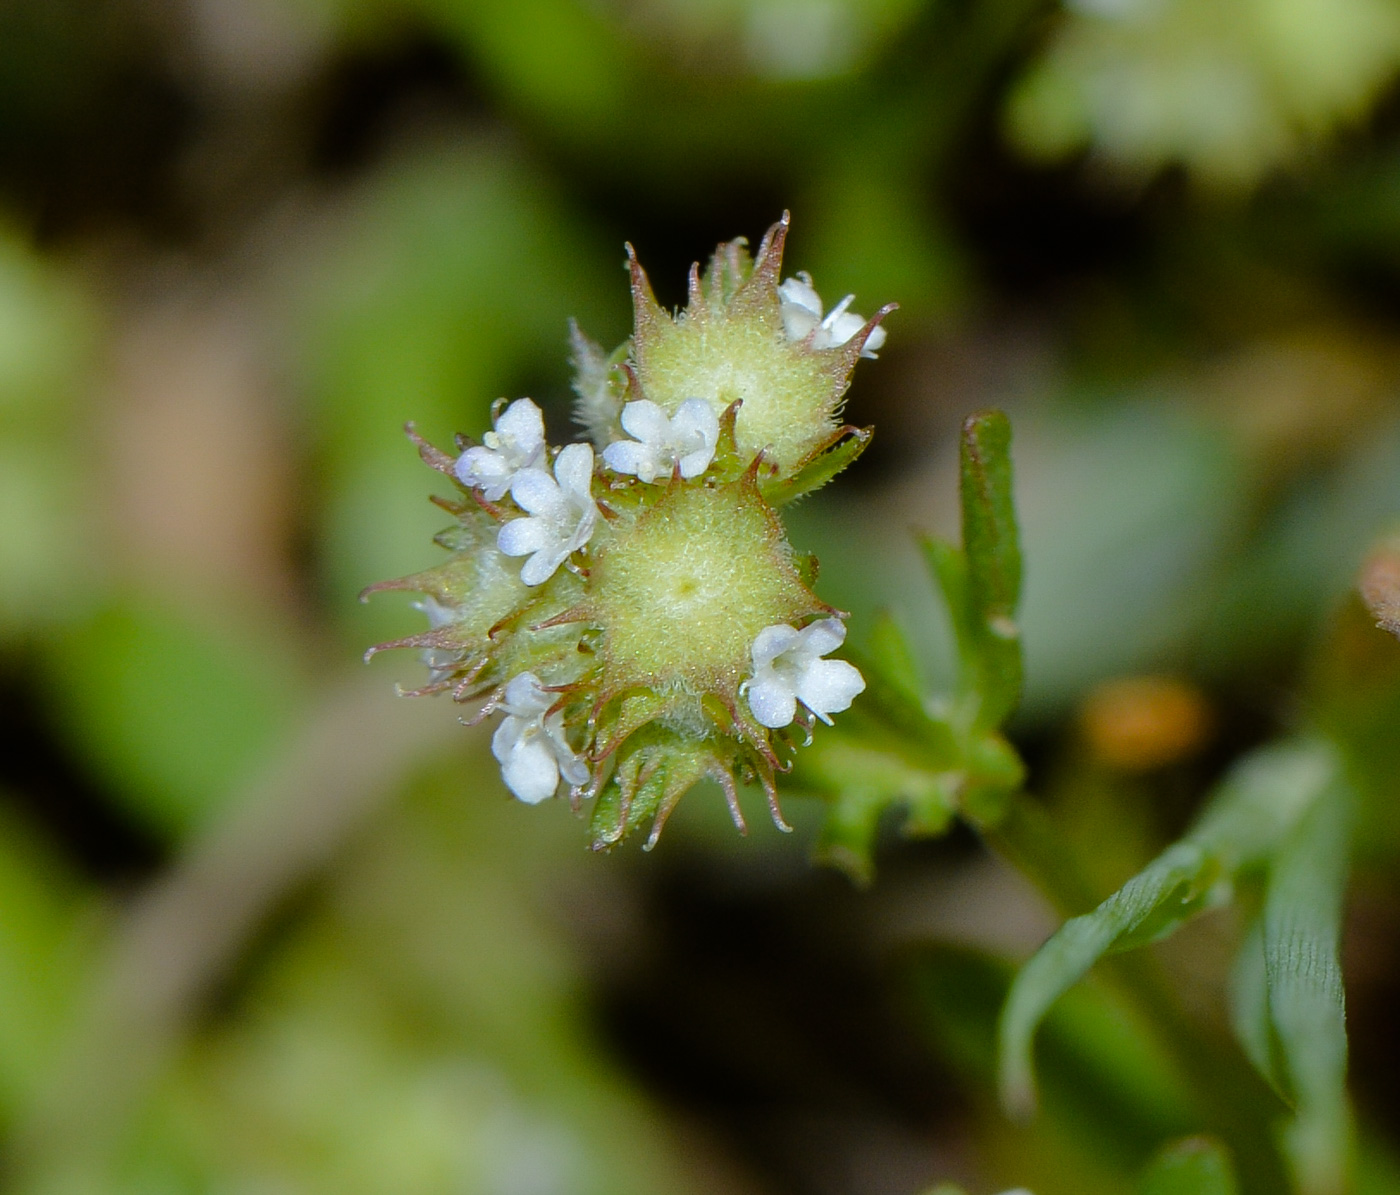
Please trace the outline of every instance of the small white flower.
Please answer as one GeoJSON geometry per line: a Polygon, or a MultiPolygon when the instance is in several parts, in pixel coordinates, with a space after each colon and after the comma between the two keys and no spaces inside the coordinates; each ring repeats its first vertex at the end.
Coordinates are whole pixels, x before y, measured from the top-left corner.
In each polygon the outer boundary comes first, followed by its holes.
{"type": "MultiPolygon", "coordinates": [[[[412,602],[411,606],[427,616],[430,630],[436,630],[452,624],[460,615],[456,608],[442,604],[429,594],[420,601],[412,602]]],[[[459,656],[453,652],[430,648],[422,651],[422,660],[430,672],[430,679],[435,681],[449,675],[459,660],[459,656]]]]}
{"type": "Polygon", "coordinates": [[[531,516],[508,521],[500,530],[496,545],[507,556],[529,556],[521,571],[521,580],[530,587],[547,581],[570,555],[590,541],[600,513],[591,496],[594,457],[591,445],[573,444],[563,447],[555,461],[553,477],[538,467],[517,471],[509,487],[513,500],[531,516]]]}
{"type": "Polygon", "coordinates": [[[507,715],[495,731],[492,742],[492,753],[501,765],[503,778],[510,791],[523,803],[536,804],[552,796],[556,790],[561,775],[571,785],[577,787],[587,783],[590,775],[587,765],[569,746],[564,733],[562,712],[546,714],[555,696],[546,692],[535,674],[525,671],[508,682],[500,707],[507,715]]]}
{"type": "MultiPolygon", "coordinates": [[[[789,278],[780,285],[781,312],[788,339],[796,341],[810,337],[814,349],[834,348],[845,343],[860,331],[866,322],[864,317],[847,310],[855,295],[847,295],[824,316],[822,302],[807,272],[800,272],[794,277],[789,278]]],[[[874,358],[886,339],[885,329],[876,326],[861,350],[861,357],[874,358]]]]}
{"type": "Polygon", "coordinates": [[[622,427],[635,439],[618,441],[607,446],[602,454],[605,463],[618,472],[634,475],[648,483],[658,476],[669,476],[678,463],[682,477],[689,479],[704,473],[713,459],[719,434],[718,417],[708,402],[699,398],[690,398],[681,403],[674,416],[668,417],[662,407],[648,399],[626,403],[621,416],[622,427]]]}
{"type": "Polygon", "coordinates": [[[538,466],[545,452],[544,426],[541,411],[529,398],[512,402],[494,422],[494,430],[483,435],[484,446],[468,448],[456,461],[455,473],[463,485],[482,489],[485,499],[494,502],[503,497],[520,471],[538,466]]]}
{"type": "Polygon", "coordinates": [[[410,603],[413,608],[423,613],[427,618],[431,629],[439,629],[450,624],[456,620],[459,615],[457,608],[446,605],[429,595],[425,595],[422,600],[410,603]]]}
{"type": "Polygon", "coordinates": [[[836,619],[823,619],[799,631],[784,623],[768,627],[759,633],[751,647],[753,676],[744,684],[749,706],[759,723],[775,730],[793,722],[798,701],[829,725],[831,713],[845,711],[866,685],[859,671],[847,661],[820,659],[841,645],[847,633],[844,624],[836,619]]]}

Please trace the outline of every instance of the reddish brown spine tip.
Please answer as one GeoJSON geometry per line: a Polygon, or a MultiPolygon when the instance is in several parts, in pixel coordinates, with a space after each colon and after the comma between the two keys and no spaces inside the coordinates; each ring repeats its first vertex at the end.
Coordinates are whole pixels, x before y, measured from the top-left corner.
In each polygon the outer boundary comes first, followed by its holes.
{"type": "Polygon", "coordinates": [[[737,789],[733,776],[727,771],[723,769],[716,769],[712,774],[723,790],[732,821],[740,835],[747,835],[747,826],[739,804],[737,789]]]}
{"type": "Polygon", "coordinates": [[[455,459],[428,442],[417,433],[414,422],[405,423],[405,433],[418,450],[421,459],[431,467],[455,479],[455,459]]]}
{"type": "Polygon", "coordinates": [[[762,295],[768,290],[776,287],[779,281],[786,240],[790,224],[790,213],[784,212],[782,219],[768,229],[761,242],[752,274],[743,288],[747,293],[762,295]]]}

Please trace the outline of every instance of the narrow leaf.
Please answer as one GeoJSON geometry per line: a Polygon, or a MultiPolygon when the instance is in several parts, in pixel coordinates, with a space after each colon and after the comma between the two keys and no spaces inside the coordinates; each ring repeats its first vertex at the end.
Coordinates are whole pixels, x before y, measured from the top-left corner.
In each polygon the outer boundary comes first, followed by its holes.
{"type": "Polygon", "coordinates": [[[1228,1153],[1220,1143],[1205,1137],[1192,1137],[1166,1146],[1157,1154],[1144,1172],[1137,1189],[1139,1195],[1236,1195],[1238,1189],[1233,1166],[1228,1153]]]}
{"type": "Polygon", "coordinates": [[[1289,1100],[1288,1087],[1278,1054],[1278,1042],[1272,1026],[1269,1009],[1268,979],[1264,952],[1262,920],[1256,919],[1246,934],[1232,970],[1230,988],[1232,1027],[1247,1056],[1259,1072],[1285,1100],[1289,1100]]]}
{"type": "Polygon", "coordinates": [[[970,416],[964,423],[961,450],[961,494],[963,547],[968,563],[968,589],[981,661],[981,707],[978,720],[981,727],[997,727],[1020,701],[1023,667],[1019,625],[1016,618],[1021,594],[1022,565],[1012,489],[1012,470],[1009,452],[1011,433],[1009,421],[1001,411],[989,411],[970,416]]]}
{"type": "Polygon", "coordinates": [[[1167,936],[1192,916],[1229,898],[1231,881],[1239,870],[1260,863],[1285,840],[1312,806],[1335,785],[1337,763],[1329,745],[1311,740],[1269,747],[1248,757],[1229,775],[1193,829],[1091,912],[1066,922],[1022,969],[1010,992],[1000,1022],[1000,1080],[1003,1099],[1010,1110],[1027,1113],[1034,1102],[1032,1047],[1035,1029],[1053,1002],[1109,951],[1130,949],[1167,936]]]}
{"type": "Polygon", "coordinates": [[[822,487],[859,457],[871,441],[873,433],[871,428],[844,427],[831,446],[819,451],[812,457],[800,465],[794,473],[781,481],[763,487],[764,496],[773,506],[782,506],[822,487]]]}
{"type": "Polygon", "coordinates": [[[1296,1106],[1296,1118],[1285,1130],[1285,1146],[1303,1195],[1336,1195],[1345,1189],[1351,1139],[1350,1116],[1345,1084],[1347,1053],[1344,992],[1339,957],[1339,941],[1351,814],[1349,793],[1342,784],[1334,784],[1300,823],[1281,850],[1269,878],[1262,921],[1269,1013],[1296,1106]]]}
{"type": "Polygon", "coordinates": [[[964,423],[961,447],[961,487],[963,546],[970,560],[973,591],[977,605],[991,617],[1014,618],[1019,603],[1021,586],[1021,562],[1012,490],[1012,473],[1009,451],[1011,430],[1008,418],[999,410],[970,415],[964,423]]]}
{"type": "Polygon", "coordinates": [[[922,684],[916,656],[900,626],[888,612],[882,612],[876,618],[869,633],[867,661],[871,667],[878,671],[887,684],[917,705],[922,705],[922,684]]]}
{"type": "Polygon", "coordinates": [[[921,547],[930,573],[944,600],[958,657],[958,692],[962,698],[974,697],[979,691],[981,684],[981,656],[976,614],[971,601],[967,559],[962,550],[938,538],[926,537],[921,540],[921,547]]]}
{"type": "Polygon", "coordinates": [[[1032,1045],[1036,1028],[1055,1001],[1087,972],[1124,935],[1138,927],[1164,904],[1183,901],[1198,881],[1209,862],[1206,853],[1190,842],[1176,843],[1092,912],[1070,920],[1037,952],[1017,976],[1003,1010],[999,1026],[1000,1083],[1003,1102],[1012,1113],[1027,1115],[1034,1105],[1032,1045]]]}

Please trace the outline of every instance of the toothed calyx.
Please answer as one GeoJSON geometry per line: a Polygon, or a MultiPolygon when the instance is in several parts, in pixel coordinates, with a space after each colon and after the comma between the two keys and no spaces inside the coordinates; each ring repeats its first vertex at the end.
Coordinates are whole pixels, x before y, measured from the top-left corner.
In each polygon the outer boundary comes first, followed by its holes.
{"type": "Polygon", "coordinates": [[[844,616],[814,595],[815,562],[792,551],[776,508],[827,481],[864,450],[870,431],[840,425],[839,411],[855,362],[883,344],[882,311],[867,322],[849,312],[849,296],[826,313],[807,275],[779,280],[786,215],[751,258],[742,239],[719,247],[704,274],[692,267],[689,305],[674,317],[661,311],[630,248],[635,336],[609,356],[573,328],[578,415],[595,445],[547,446],[540,409],[528,399],[498,404],[481,446],[459,437],[456,456],[439,450],[408,431],[424,460],[454,483],[455,499],[434,499],[457,519],[437,540],[451,558],[426,572],[370,588],[418,591],[428,630],[378,647],[418,647],[430,674],[414,695],[448,692],[457,700],[481,702],[479,718],[502,713],[492,742],[506,785],[523,802],[538,803],[566,786],[575,809],[591,799],[594,847],[609,848],[650,819],[650,847],[681,797],[702,778],[717,781],[740,830],[739,785],[760,785],[775,823],[785,830],[775,782],[815,723],[847,708],[865,684],[854,665],[825,657],[845,640],[844,616]]]}

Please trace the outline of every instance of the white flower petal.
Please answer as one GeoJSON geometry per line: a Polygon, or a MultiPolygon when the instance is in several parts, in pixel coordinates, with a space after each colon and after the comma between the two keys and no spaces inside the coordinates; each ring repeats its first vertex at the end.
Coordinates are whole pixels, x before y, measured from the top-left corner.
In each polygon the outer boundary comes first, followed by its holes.
{"type": "Polygon", "coordinates": [[[831,346],[835,347],[846,343],[863,328],[866,321],[863,317],[855,313],[847,312],[824,326],[827,328],[831,346]]]}
{"type": "Polygon", "coordinates": [[[523,556],[542,550],[553,544],[555,540],[552,527],[546,519],[539,517],[526,517],[509,521],[501,527],[497,540],[497,548],[506,556],[523,556]]]}
{"type": "Polygon", "coordinates": [[[475,446],[462,453],[455,462],[454,473],[462,485],[486,489],[488,501],[496,501],[505,493],[509,486],[513,471],[502,455],[488,448],[475,446]]]}
{"type": "Polygon", "coordinates": [[[799,272],[796,276],[788,278],[778,288],[780,297],[784,305],[804,310],[820,320],[822,313],[822,303],[819,295],[815,290],[810,277],[806,272],[799,272]]]}
{"type": "Polygon", "coordinates": [[[572,535],[560,546],[570,552],[582,548],[590,539],[596,526],[598,511],[595,505],[591,504],[583,511],[572,535]]]}
{"type": "Polygon", "coordinates": [[[788,650],[799,638],[799,632],[784,623],[762,629],[755,638],[751,651],[755,675],[770,666],[775,658],[788,650]]]}
{"type": "Polygon", "coordinates": [[[544,718],[543,727],[555,754],[560,773],[571,786],[578,787],[587,783],[591,776],[587,763],[569,747],[564,730],[562,712],[557,712],[544,718]]]}
{"type": "Polygon", "coordinates": [[[586,762],[579,756],[571,752],[567,757],[560,755],[558,762],[559,769],[563,778],[571,787],[580,788],[588,783],[592,777],[591,772],[586,762]]]}
{"type": "MultiPolygon", "coordinates": [[[[788,340],[799,341],[811,337],[811,346],[819,351],[844,345],[864,327],[865,318],[848,310],[854,296],[846,295],[823,317],[820,297],[812,286],[810,277],[804,273],[783,282],[779,289],[782,316],[788,340]]],[[[863,357],[875,357],[885,341],[884,330],[876,327],[860,351],[863,357]]]]}
{"type": "Polygon", "coordinates": [[[713,459],[719,432],[718,416],[708,402],[699,398],[689,398],[681,404],[671,422],[671,434],[674,451],[678,454],[680,470],[683,477],[692,478],[704,472],[713,459]]]}
{"type": "Polygon", "coordinates": [[[790,341],[801,341],[813,333],[820,325],[820,314],[814,314],[802,307],[784,304],[781,308],[785,334],[790,341]]]}
{"type": "Polygon", "coordinates": [[[692,397],[681,403],[670,423],[675,432],[685,435],[697,435],[703,444],[712,444],[717,441],[719,428],[718,417],[713,407],[704,399],[692,397]]]}
{"type": "Polygon", "coordinates": [[[604,449],[603,458],[606,464],[617,472],[637,476],[645,482],[650,482],[661,469],[654,450],[649,445],[633,440],[622,440],[610,444],[604,449]]]}
{"type": "Polygon", "coordinates": [[[524,459],[520,465],[537,455],[544,446],[544,428],[541,410],[530,399],[524,398],[511,403],[495,423],[495,430],[502,445],[524,459]]]}
{"type": "Polygon", "coordinates": [[[543,548],[532,555],[523,566],[521,572],[521,579],[524,584],[532,587],[543,583],[551,577],[571,553],[572,548],[543,548]]]}
{"type": "Polygon", "coordinates": [[[843,644],[846,637],[846,628],[843,622],[833,617],[814,622],[800,632],[800,651],[810,657],[825,656],[843,644]]]}
{"type": "Polygon", "coordinates": [[[553,519],[565,506],[566,501],[556,481],[541,469],[527,468],[516,473],[510,487],[512,497],[517,505],[531,514],[553,519]]]}
{"type": "Polygon", "coordinates": [[[796,696],[809,709],[824,721],[830,723],[829,714],[847,710],[855,696],[864,690],[866,685],[858,669],[846,661],[814,659],[799,671],[796,696]]]}
{"type": "Polygon", "coordinates": [[[555,462],[554,473],[560,488],[576,499],[592,504],[591,489],[594,461],[592,445],[576,443],[563,448],[555,462]]]}
{"type": "Polygon", "coordinates": [[[655,402],[648,400],[639,400],[625,404],[621,417],[621,423],[624,430],[635,439],[647,444],[660,447],[667,443],[671,432],[671,422],[663,409],[655,402]]]}
{"type": "Polygon", "coordinates": [[[746,694],[750,708],[758,722],[765,727],[776,729],[789,725],[796,717],[796,696],[778,677],[771,676],[756,678],[749,682],[746,694]]]}
{"type": "Polygon", "coordinates": [[[544,689],[538,677],[533,672],[527,671],[517,675],[507,684],[501,703],[510,713],[525,716],[541,713],[552,704],[552,697],[544,689]]]}
{"type": "MultiPolygon", "coordinates": [[[[520,800],[528,804],[537,804],[553,796],[558,786],[559,774],[558,766],[554,753],[541,734],[533,733],[515,739],[504,753],[496,752],[493,737],[493,752],[502,765],[502,776],[508,788],[520,800]]],[[[503,723],[496,733],[498,737],[508,723],[503,723]]]]}
{"type": "Polygon", "coordinates": [[[709,466],[714,457],[715,450],[713,446],[707,446],[679,458],[678,463],[682,478],[690,479],[703,474],[709,466]]]}
{"type": "Polygon", "coordinates": [[[458,618],[458,612],[455,608],[445,605],[429,595],[418,601],[411,603],[413,607],[423,613],[427,617],[430,629],[438,629],[451,624],[458,618]]]}

